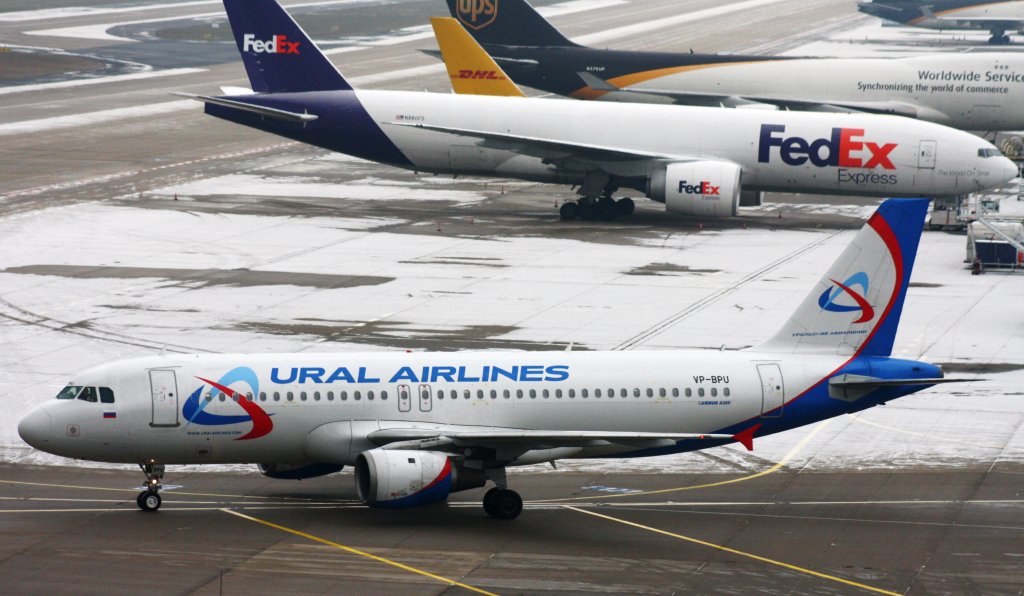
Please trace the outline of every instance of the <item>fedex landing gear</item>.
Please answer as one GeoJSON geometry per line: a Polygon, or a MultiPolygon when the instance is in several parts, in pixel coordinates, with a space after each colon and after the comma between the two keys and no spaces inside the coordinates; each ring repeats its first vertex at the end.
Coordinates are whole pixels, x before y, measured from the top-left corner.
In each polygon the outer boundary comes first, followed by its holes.
{"type": "Polygon", "coordinates": [[[484,496],[483,505],[485,512],[492,517],[499,519],[514,519],[519,516],[523,508],[523,502],[521,496],[513,490],[507,488],[507,481],[504,468],[485,470],[488,477],[494,481],[497,486],[489,490],[484,496]]]}
{"type": "Polygon", "coordinates": [[[1005,31],[999,30],[991,30],[992,35],[988,41],[989,45],[1009,45],[1011,41],[1008,35],[1006,35],[1005,31]]]}
{"type": "Polygon", "coordinates": [[[155,511],[159,509],[162,503],[162,500],[158,493],[162,486],[160,482],[163,477],[165,468],[163,464],[156,464],[149,463],[145,464],[139,464],[146,477],[146,490],[139,493],[136,500],[137,504],[142,511],[155,511]]]}
{"type": "Polygon", "coordinates": [[[562,204],[559,210],[560,219],[568,221],[578,218],[585,220],[591,220],[598,219],[604,221],[609,221],[621,216],[627,216],[633,213],[635,209],[635,202],[629,198],[614,199],[606,196],[596,199],[584,198],[574,202],[568,201],[562,204]]]}

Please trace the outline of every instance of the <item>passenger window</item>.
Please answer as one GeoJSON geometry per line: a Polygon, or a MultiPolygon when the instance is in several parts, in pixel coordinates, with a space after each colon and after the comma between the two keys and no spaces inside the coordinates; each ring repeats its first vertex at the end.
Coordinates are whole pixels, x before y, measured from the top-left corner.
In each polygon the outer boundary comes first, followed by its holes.
{"type": "Polygon", "coordinates": [[[329,401],[333,401],[334,399],[334,395],[333,391],[328,391],[327,394],[327,400],[329,401]]]}
{"type": "Polygon", "coordinates": [[[620,396],[624,398],[628,397],[628,391],[626,388],[622,388],[621,390],[620,388],[620,396]]]}
{"type": "MultiPolygon", "coordinates": [[[[374,399],[374,392],[371,390],[367,392],[367,399],[371,401],[374,399]]],[[[424,397],[429,397],[429,395],[424,395],[424,397]]]]}
{"type": "Polygon", "coordinates": [[[557,398],[561,398],[562,396],[562,390],[560,389],[556,389],[555,392],[555,397],[557,398]]]}
{"type": "Polygon", "coordinates": [[[633,392],[635,397],[639,398],[641,396],[641,392],[639,388],[634,388],[633,392]]]}
{"type": "Polygon", "coordinates": [[[550,394],[549,390],[547,389],[543,389],[542,391],[542,395],[545,399],[549,398],[550,394]]]}
{"type": "Polygon", "coordinates": [[[307,399],[307,395],[305,391],[304,391],[300,393],[300,398],[302,401],[306,401],[307,399]]]}
{"type": "Polygon", "coordinates": [[[654,392],[652,388],[647,388],[646,390],[646,394],[649,398],[654,396],[654,392]]]}
{"type": "Polygon", "coordinates": [[[320,393],[321,392],[317,391],[313,393],[313,397],[314,401],[320,401],[321,397],[320,393]]]}
{"type": "Polygon", "coordinates": [[[226,399],[226,395],[222,392],[218,394],[218,397],[219,401],[224,402],[226,399]]]}
{"type": "Polygon", "coordinates": [[[588,396],[588,390],[584,388],[585,389],[581,389],[581,397],[583,398],[587,398],[588,396]]]}
{"type": "Polygon", "coordinates": [[[599,388],[594,390],[594,397],[596,398],[600,398],[602,394],[602,390],[599,388]]]}
{"type": "Polygon", "coordinates": [[[380,398],[382,401],[386,401],[387,399],[387,392],[382,390],[380,393],[380,398]]]}
{"type": "Polygon", "coordinates": [[[723,394],[725,397],[729,397],[730,395],[730,389],[727,387],[723,389],[723,394]]]}
{"type": "Polygon", "coordinates": [[[522,399],[524,395],[524,394],[523,390],[519,389],[517,390],[516,391],[516,396],[518,399],[522,399]]]}
{"type": "Polygon", "coordinates": [[[504,390],[503,391],[503,398],[507,399],[511,397],[511,393],[510,390],[506,389],[504,390]]]}
{"type": "Polygon", "coordinates": [[[114,403],[115,401],[113,392],[110,388],[106,387],[99,387],[100,401],[103,403],[114,403]]]}
{"type": "Polygon", "coordinates": [[[718,394],[717,388],[711,388],[710,393],[711,396],[713,397],[717,396],[717,392],[718,394]]]}
{"type": "Polygon", "coordinates": [[[340,400],[345,401],[347,401],[348,397],[347,392],[342,390],[339,394],[340,400]]]}
{"type": "Polygon", "coordinates": [[[259,400],[262,401],[266,401],[267,397],[267,396],[266,392],[260,392],[259,396],[259,400]]]}
{"type": "Polygon", "coordinates": [[[570,398],[574,398],[575,396],[575,389],[569,389],[568,392],[568,397],[570,398]]]}
{"type": "Polygon", "coordinates": [[[664,388],[659,388],[659,396],[663,398],[667,396],[666,389],[664,388]]]}
{"type": "Polygon", "coordinates": [[[294,401],[294,396],[293,392],[290,392],[290,391],[286,393],[286,397],[287,401],[294,401]]]}
{"type": "Polygon", "coordinates": [[[531,399],[535,399],[537,395],[536,390],[532,389],[530,390],[529,391],[529,395],[531,399]]]}
{"type": "Polygon", "coordinates": [[[439,400],[444,398],[444,390],[438,390],[436,393],[437,399],[439,399],[439,400]]]}
{"type": "Polygon", "coordinates": [[[497,391],[492,389],[491,391],[490,389],[490,395],[491,399],[493,399],[497,398],[497,391]]]}
{"type": "Polygon", "coordinates": [[[274,401],[280,401],[280,394],[279,392],[275,392],[274,391],[273,396],[274,401]]]}
{"type": "Polygon", "coordinates": [[[479,399],[483,399],[484,397],[484,391],[482,390],[477,390],[477,398],[479,399]]]}
{"type": "Polygon", "coordinates": [[[699,397],[703,397],[705,394],[705,390],[702,388],[698,388],[698,392],[697,393],[699,397]]]}
{"type": "Polygon", "coordinates": [[[691,397],[692,395],[692,391],[690,388],[686,388],[685,391],[685,396],[687,397],[691,397]]]}
{"type": "Polygon", "coordinates": [[[361,400],[361,392],[359,391],[354,391],[353,394],[353,398],[356,402],[357,401],[361,400]]]}
{"type": "Polygon", "coordinates": [[[470,399],[471,397],[471,390],[467,389],[465,390],[464,391],[464,399],[470,399]]]}
{"type": "Polygon", "coordinates": [[[246,396],[247,401],[251,402],[254,401],[254,397],[252,392],[248,392],[247,391],[246,396]]]}
{"type": "Polygon", "coordinates": [[[679,392],[678,388],[674,387],[671,390],[672,397],[679,397],[679,392]]]}

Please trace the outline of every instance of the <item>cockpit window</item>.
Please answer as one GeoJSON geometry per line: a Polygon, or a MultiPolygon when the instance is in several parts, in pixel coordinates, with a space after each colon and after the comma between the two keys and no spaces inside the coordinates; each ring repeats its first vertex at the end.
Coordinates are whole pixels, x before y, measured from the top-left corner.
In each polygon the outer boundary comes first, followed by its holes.
{"type": "Polygon", "coordinates": [[[56,399],[75,399],[78,395],[82,388],[81,386],[74,386],[70,385],[65,387],[60,391],[56,397],[56,399]]]}
{"type": "Polygon", "coordinates": [[[985,158],[992,157],[1001,156],[1002,154],[998,149],[994,148],[982,148],[978,150],[978,157],[985,158]]]}
{"type": "Polygon", "coordinates": [[[98,401],[97,393],[96,388],[92,387],[83,387],[82,392],[78,395],[78,399],[94,403],[98,401]]]}
{"type": "Polygon", "coordinates": [[[103,403],[114,403],[114,393],[110,388],[106,387],[100,387],[99,389],[100,401],[103,403]]]}

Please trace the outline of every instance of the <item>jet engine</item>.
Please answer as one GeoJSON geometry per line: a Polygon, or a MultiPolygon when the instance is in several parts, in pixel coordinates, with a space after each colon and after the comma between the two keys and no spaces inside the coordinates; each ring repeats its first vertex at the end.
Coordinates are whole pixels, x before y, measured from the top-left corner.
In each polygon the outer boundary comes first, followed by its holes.
{"type": "Polygon", "coordinates": [[[668,164],[664,169],[656,172],[648,179],[647,196],[651,199],[665,204],[667,211],[690,216],[725,217],[737,215],[741,191],[740,177],[741,169],[735,163],[720,161],[693,161],[668,164]]]}
{"type": "Polygon", "coordinates": [[[259,470],[265,476],[276,479],[299,480],[332,474],[341,471],[344,465],[323,463],[303,464],[262,463],[257,465],[259,470]]]}
{"type": "Polygon", "coordinates": [[[357,493],[363,503],[372,507],[387,508],[407,508],[445,501],[450,493],[483,486],[487,479],[482,471],[454,465],[446,454],[428,451],[372,449],[359,454],[356,461],[355,474],[357,493]]]}

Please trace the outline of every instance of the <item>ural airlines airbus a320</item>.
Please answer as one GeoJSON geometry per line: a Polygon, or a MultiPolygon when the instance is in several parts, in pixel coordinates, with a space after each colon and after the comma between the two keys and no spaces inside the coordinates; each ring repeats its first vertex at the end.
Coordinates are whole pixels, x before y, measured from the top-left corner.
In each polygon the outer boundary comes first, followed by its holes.
{"type": "Polygon", "coordinates": [[[578,185],[582,201],[564,203],[562,217],[608,218],[632,211],[633,201],[612,199],[619,188],[634,188],[676,212],[704,216],[735,216],[742,190],[889,196],[895,195],[944,196],[964,194],[999,185],[1016,176],[1016,168],[990,144],[974,136],[934,124],[889,116],[756,111],[632,104],[567,102],[563,100],[355,90],[274,0],[225,0],[229,20],[255,95],[195,97],[205,103],[205,111],[213,116],[343,153],[416,171],[491,176],[578,185]]]}
{"type": "Polygon", "coordinates": [[[777,334],[765,343],[743,351],[365,353],[159,356],[117,362],[81,373],[52,400],[27,415],[19,424],[19,434],[30,446],[66,457],[141,465],[149,482],[136,501],[144,511],[161,507],[160,482],[166,464],[255,463],[271,478],[307,478],[336,472],[346,465],[355,466],[356,492],[370,506],[400,508],[444,501],[451,492],[495,484],[483,499],[484,510],[496,518],[514,518],[522,511],[522,498],[507,486],[506,467],[572,458],[634,457],[691,451],[738,441],[751,450],[754,438],[874,406],[945,381],[939,368],[928,363],[890,358],[928,203],[925,199],[892,199],[881,206],[777,334]]]}

